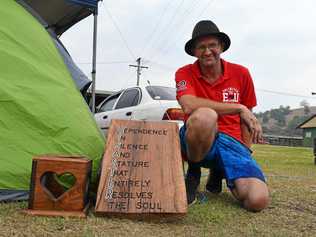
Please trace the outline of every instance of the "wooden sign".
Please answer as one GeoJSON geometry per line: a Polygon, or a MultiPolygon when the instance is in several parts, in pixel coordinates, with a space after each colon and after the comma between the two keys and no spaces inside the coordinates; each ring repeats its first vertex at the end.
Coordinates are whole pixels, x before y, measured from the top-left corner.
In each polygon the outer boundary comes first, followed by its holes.
{"type": "Polygon", "coordinates": [[[33,158],[30,194],[28,210],[24,212],[31,215],[52,216],[67,216],[86,217],[86,212],[89,204],[88,199],[88,187],[91,175],[92,161],[82,157],[56,156],[42,156],[33,158]],[[68,187],[64,186],[61,182],[63,178],[67,180],[68,187]]]}
{"type": "Polygon", "coordinates": [[[126,217],[142,216],[148,214],[167,216],[180,216],[187,213],[187,204],[182,165],[178,132],[178,127],[177,123],[167,122],[131,121],[132,120],[112,120],[109,132],[106,150],[102,163],[102,168],[97,197],[96,210],[96,214],[125,214],[126,217]]]}

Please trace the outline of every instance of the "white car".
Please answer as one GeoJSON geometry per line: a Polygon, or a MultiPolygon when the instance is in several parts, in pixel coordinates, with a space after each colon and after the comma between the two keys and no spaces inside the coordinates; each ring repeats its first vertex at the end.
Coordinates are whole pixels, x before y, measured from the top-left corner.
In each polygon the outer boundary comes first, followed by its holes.
{"type": "Polygon", "coordinates": [[[97,112],[95,115],[95,119],[98,125],[104,133],[105,137],[107,135],[111,120],[114,119],[139,120],[149,120],[153,121],[166,120],[171,120],[178,123],[180,128],[183,124],[184,114],[176,99],[176,89],[171,87],[157,86],[153,86],[141,86],[124,89],[106,98],[97,108],[97,112]]]}

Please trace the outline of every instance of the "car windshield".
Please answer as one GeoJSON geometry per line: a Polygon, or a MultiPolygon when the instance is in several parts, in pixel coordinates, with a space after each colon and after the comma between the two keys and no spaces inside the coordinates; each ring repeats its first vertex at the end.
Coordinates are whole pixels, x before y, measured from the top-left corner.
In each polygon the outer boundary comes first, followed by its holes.
{"type": "Polygon", "coordinates": [[[152,98],[152,99],[157,100],[176,100],[176,89],[171,87],[157,86],[147,86],[146,89],[152,98]]]}

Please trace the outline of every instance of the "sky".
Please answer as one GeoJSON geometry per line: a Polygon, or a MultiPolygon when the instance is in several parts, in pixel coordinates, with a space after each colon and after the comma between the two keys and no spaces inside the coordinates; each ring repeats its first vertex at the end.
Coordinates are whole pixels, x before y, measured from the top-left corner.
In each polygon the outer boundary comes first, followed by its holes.
{"type": "MultiPolygon", "coordinates": [[[[195,24],[201,20],[211,20],[216,23],[220,30],[228,34],[231,40],[231,47],[222,54],[222,59],[245,66],[250,70],[256,90],[258,106],[253,110],[260,113],[282,105],[296,108],[300,107],[300,103],[304,100],[311,106],[316,106],[316,95],[312,96],[311,92],[316,92],[316,16],[315,12],[316,4],[315,0],[280,0],[276,1],[228,0],[137,0],[130,1],[124,0],[109,1],[103,0],[99,5],[98,25],[96,89],[111,91],[117,91],[123,88],[136,85],[136,68],[128,66],[136,63],[136,59],[140,57],[142,65],[149,67],[141,71],[140,84],[147,85],[148,81],[152,85],[175,86],[174,79],[175,72],[179,67],[194,62],[195,58],[188,55],[184,52],[184,45],[190,38],[195,24]]],[[[93,17],[91,16],[78,23],[66,32],[60,38],[78,66],[91,78],[93,17]]]]}

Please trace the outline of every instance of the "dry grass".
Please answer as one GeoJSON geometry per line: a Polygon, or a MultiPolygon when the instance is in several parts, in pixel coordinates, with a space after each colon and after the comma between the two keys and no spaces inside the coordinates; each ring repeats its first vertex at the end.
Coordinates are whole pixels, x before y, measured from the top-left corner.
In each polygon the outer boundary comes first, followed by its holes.
{"type": "Polygon", "coordinates": [[[166,220],[146,221],[137,221],[113,218],[95,217],[91,211],[87,220],[68,218],[49,218],[24,216],[20,211],[26,207],[27,203],[0,204],[0,236],[130,236],[247,236],[316,236],[316,167],[313,162],[312,150],[307,148],[295,148],[258,145],[254,149],[256,158],[261,165],[267,176],[272,199],[270,206],[265,210],[259,213],[246,212],[232,197],[226,188],[220,195],[209,196],[207,202],[195,205],[189,208],[189,213],[185,218],[171,221],[166,220]]]}

